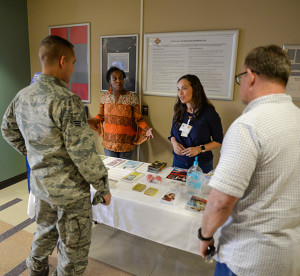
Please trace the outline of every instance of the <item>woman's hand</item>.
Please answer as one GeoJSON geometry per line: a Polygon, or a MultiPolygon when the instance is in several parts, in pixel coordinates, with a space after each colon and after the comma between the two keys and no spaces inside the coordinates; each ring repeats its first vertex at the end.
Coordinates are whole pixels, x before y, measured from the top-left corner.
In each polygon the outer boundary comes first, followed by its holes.
{"type": "Polygon", "coordinates": [[[177,142],[175,138],[173,136],[171,139],[171,144],[172,142],[174,152],[178,155],[183,155],[182,152],[184,150],[185,150],[184,146],[177,142]]]}
{"type": "Polygon", "coordinates": [[[183,156],[184,155],[185,155],[189,157],[193,157],[199,154],[200,153],[198,145],[197,147],[190,147],[185,149],[181,152],[183,156]]]}
{"type": "Polygon", "coordinates": [[[89,125],[93,130],[98,131],[98,130],[100,126],[100,119],[94,118],[90,118],[92,119],[88,119],[88,121],[87,121],[89,125]]]}
{"type": "Polygon", "coordinates": [[[146,131],[146,135],[147,139],[152,138],[154,137],[152,132],[152,128],[150,128],[150,129],[146,131]]]}

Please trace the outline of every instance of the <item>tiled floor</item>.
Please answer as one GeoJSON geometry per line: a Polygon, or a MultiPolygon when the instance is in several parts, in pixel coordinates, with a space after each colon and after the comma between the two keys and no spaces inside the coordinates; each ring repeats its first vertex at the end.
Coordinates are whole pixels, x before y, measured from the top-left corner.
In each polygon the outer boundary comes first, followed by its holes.
{"type": "MultiPolygon", "coordinates": [[[[97,224],[93,226],[92,243],[90,251],[90,257],[138,276],[148,275],[155,276],[165,276],[186,275],[190,276],[199,275],[208,276],[213,275],[215,263],[211,264],[206,264],[200,256],[187,252],[168,247],[112,228],[102,224],[97,224]]],[[[22,200],[0,212],[0,220],[12,225],[17,225],[28,219],[27,212],[28,194],[26,181],[22,181],[0,191],[0,206],[17,198],[22,200]]],[[[33,223],[23,229],[30,233],[34,233],[37,224],[33,223]]]]}

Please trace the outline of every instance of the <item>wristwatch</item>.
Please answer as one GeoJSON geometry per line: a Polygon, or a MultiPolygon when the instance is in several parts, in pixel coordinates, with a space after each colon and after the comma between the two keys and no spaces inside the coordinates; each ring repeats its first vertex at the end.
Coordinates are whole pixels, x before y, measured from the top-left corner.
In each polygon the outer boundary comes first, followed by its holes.
{"type": "Polygon", "coordinates": [[[206,149],[205,145],[200,145],[201,151],[203,154],[206,150],[206,149]]]}
{"type": "Polygon", "coordinates": [[[203,241],[209,241],[213,239],[213,235],[212,237],[204,238],[201,233],[201,228],[199,228],[198,233],[198,238],[203,241]]]}

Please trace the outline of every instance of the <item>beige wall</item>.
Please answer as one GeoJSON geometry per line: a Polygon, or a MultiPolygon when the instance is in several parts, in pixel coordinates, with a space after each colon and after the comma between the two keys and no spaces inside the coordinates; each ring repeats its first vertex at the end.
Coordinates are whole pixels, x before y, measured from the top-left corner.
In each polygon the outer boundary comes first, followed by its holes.
{"type": "MultiPolygon", "coordinates": [[[[274,43],[279,45],[288,44],[300,44],[300,1],[292,0],[254,0],[250,1],[230,0],[209,1],[205,0],[144,0],[144,33],[173,32],[217,30],[239,29],[238,56],[237,54],[236,74],[241,71],[246,54],[254,47],[274,43]]],[[[40,41],[48,34],[48,26],[53,25],[71,24],[91,22],[91,102],[89,106],[90,114],[94,116],[98,110],[100,95],[100,36],[105,35],[140,34],[140,0],[42,0],[28,0],[28,13],[29,35],[32,74],[41,70],[37,54],[40,41]]],[[[173,106],[175,102],[175,98],[168,97],[142,96],[142,104],[149,105],[149,116],[144,118],[154,129],[155,138],[140,146],[140,160],[149,162],[159,159],[164,160],[171,164],[172,160],[171,147],[168,139],[173,113],[173,106]]],[[[242,112],[244,105],[240,102],[238,86],[235,84],[233,101],[212,101],[221,118],[225,134],[230,125],[242,112]]],[[[96,145],[100,153],[104,153],[99,139],[95,136],[96,145]]],[[[219,158],[219,150],[215,150],[215,165],[219,158]]],[[[300,101],[295,103],[300,107],[300,101]]]]}

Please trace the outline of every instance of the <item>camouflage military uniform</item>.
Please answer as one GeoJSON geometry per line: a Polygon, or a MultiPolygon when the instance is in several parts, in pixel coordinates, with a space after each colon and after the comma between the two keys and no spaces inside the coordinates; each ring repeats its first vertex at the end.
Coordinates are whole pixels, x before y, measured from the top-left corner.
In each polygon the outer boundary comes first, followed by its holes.
{"type": "Polygon", "coordinates": [[[67,89],[64,82],[52,76],[41,74],[36,82],[20,91],[9,106],[4,116],[1,128],[3,136],[11,146],[27,157],[31,170],[31,189],[37,200],[36,212],[38,228],[35,234],[31,252],[27,262],[34,276],[34,271],[42,271],[47,269],[48,256],[52,251],[58,239],[59,244],[58,249],[59,256],[58,275],[81,275],[87,264],[87,257],[90,243],[92,218],[90,199],[90,183],[97,191],[92,204],[100,203],[103,195],[109,193],[107,171],[98,155],[94,144],[92,132],[88,125],[83,105],[80,98],[67,89]]]}

